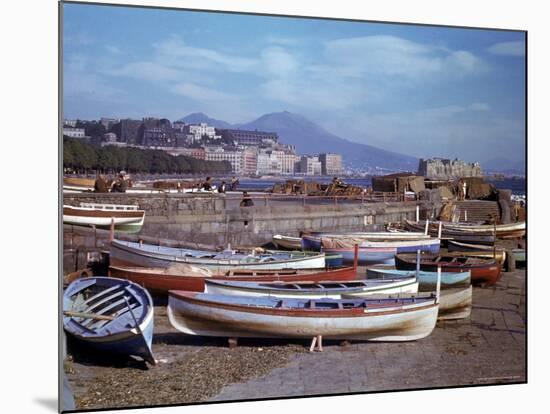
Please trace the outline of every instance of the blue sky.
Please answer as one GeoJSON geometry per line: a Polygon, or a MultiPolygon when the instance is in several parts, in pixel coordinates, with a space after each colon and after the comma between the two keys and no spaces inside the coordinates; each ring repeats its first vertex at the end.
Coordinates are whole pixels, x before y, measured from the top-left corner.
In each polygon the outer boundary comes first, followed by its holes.
{"type": "Polygon", "coordinates": [[[498,157],[518,162],[524,158],[525,114],[525,35],[519,32],[293,18],[72,4],[65,4],[63,26],[64,117],[69,118],[98,119],[103,116],[139,118],[146,116],[157,116],[175,120],[193,112],[203,112],[212,117],[233,123],[248,122],[266,113],[285,110],[301,114],[340,137],[420,157],[443,156],[483,162],[498,157]]]}

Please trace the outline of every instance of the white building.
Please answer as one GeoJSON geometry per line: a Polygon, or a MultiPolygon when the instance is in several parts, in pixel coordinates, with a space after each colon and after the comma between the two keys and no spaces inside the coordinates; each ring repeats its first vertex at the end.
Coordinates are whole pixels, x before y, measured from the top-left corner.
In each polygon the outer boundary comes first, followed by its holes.
{"type": "Polygon", "coordinates": [[[325,153],[319,155],[319,159],[321,163],[322,171],[322,175],[338,175],[342,173],[342,156],[339,154],[335,154],[325,153]]]}
{"type": "Polygon", "coordinates": [[[282,171],[282,161],[280,157],[279,151],[268,151],[264,152],[258,153],[257,160],[257,175],[281,175],[282,171]]]}
{"type": "Polygon", "coordinates": [[[82,128],[63,127],[63,135],[75,138],[83,138],[85,137],[85,133],[83,128],[82,128]]]}
{"type": "Polygon", "coordinates": [[[74,120],[64,119],[64,123],[63,121],[64,126],[68,126],[74,128],[76,127],[77,121],[78,120],[74,120]]]}
{"type": "Polygon", "coordinates": [[[238,151],[226,151],[220,147],[208,147],[204,149],[206,150],[205,159],[208,161],[229,161],[231,165],[233,173],[237,174],[241,174],[243,167],[243,153],[238,151]]]}
{"type": "Polygon", "coordinates": [[[316,156],[302,156],[300,160],[299,165],[300,173],[307,175],[321,175],[322,171],[322,167],[318,157],[316,156]]]}
{"type": "Polygon", "coordinates": [[[216,135],[215,127],[209,126],[205,123],[201,123],[198,125],[189,125],[189,136],[191,143],[200,142],[200,141],[204,135],[211,139],[220,140],[222,135],[216,135]]]}

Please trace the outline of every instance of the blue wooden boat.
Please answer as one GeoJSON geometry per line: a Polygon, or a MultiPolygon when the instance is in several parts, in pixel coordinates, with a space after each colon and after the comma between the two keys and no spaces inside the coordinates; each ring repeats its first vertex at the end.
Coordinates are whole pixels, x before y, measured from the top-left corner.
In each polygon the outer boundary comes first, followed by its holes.
{"type": "MultiPolygon", "coordinates": [[[[384,248],[362,247],[358,247],[358,265],[389,264],[394,264],[395,262],[396,248],[384,248]]],[[[338,254],[342,256],[343,262],[345,264],[353,264],[354,262],[355,252],[354,247],[346,248],[325,248],[322,250],[328,255],[333,255],[338,254]]]]}
{"type": "MultiPolygon", "coordinates": [[[[419,290],[423,291],[435,289],[437,281],[437,272],[423,271],[407,270],[399,270],[385,266],[372,266],[367,268],[367,279],[391,279],[417,277],[419,285],[419,290]]],[[[462,272],[441,272],[441,289],[453,287],[468,286],[471,284],[471,275],[470,271],[466,271],[462,272]]]]}
{"type": "Polygon", "coordinates": [[[424,238],[403,240],[381,239],[372,239],[367,236],[355,235],[334,235],[326,236],[302,235],[302,249],[307,250],[320,251],[322,246],[324,248],[321,250],[326,252],[326,243],[328,240],[332,244],[339,243],[349,248],[354,244],[358,244],[360,247],[383,248],[392,248],[396,249],[396,253],[414,253],[419,250],[422,252],[439,253],[440,247],[440,240],[436,238],[424,238]]]}
{"type": "Polygon", "coordinates": [[[85,343],[98,350],[112,353],[138,356],[151,363],[155,363],[151,348],[153,332],[153,303],[150,295],[145,289],[134,283],[127,280],[108,277],[91,277],[76,280],[69,285],[63,295],[63,323],[65,331],[76,339],[85,343]]]}

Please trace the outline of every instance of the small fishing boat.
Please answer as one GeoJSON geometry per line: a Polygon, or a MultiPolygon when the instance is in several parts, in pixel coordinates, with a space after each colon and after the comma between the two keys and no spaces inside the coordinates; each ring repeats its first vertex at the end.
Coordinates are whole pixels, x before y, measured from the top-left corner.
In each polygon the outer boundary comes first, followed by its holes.
{"type": "Polygon", "coordinates": [[[151,348],[153,332],[153,305],[151,297],[145,289],[130,281],[107,277],[92,277],[79,279],[70,284],[65,291],[63,297],[63,325],[66,332],[78,340],[102,351],[137,356],[153,364],[155,363],[151,348]]]}
{"type": "Polygon", "coordinates": [[[432,237],[423,233],[425,232],[419,232],[399,231],[393,230],[395,231],[379,232],[320,232],[312,231],[304,232],[301,236],[308,235],[318,237],[345,237],[360,238],[372,241],[387,241],[392,240],[396,241],[411,240],[418,240],[429,239],[432,237]]]}
{"type": "Polygon", "coordinates": [[[320,251],[323,246],[323,240],[330,240],[334,242],[340,241],[350,245],[356,244],[363,246],[386,248],[395,248],[398,253],[415,252],[418,250],[435,253],[439,252],[440,244],[440,240],[427,235],[415,233],[410,233],[414,236],[406,237],[401,236],[397,237],[389,237],[386,235],[401,234],[408,234],[402,233],[382,232],[384,233],[360,233],[338,234],[303,234],[301,240],[301,246],[302,250],[320,251]]]}
{"type": "MultiPolygon", "coordinates": [[[[361,265],[384,264],[394,264],[394,260],[396,253],[396,248],[370,247],[358,247],[358,264],[361,265]]],[[[344,264],[350,264],[354,262],[354,247],[344,247],[340,248],[336,247],[323,247],[323,251],[328,255],[333,255],[337,254],[342,255],[344,264]]]]}
{"type": "Polygon", "coordinates": [[[347,237],[322,237],[321,240],[323,251],[327,248],[352,248],[356,243],[359,247],[374,248],[394,248],[397,253],[412,253],[418,251],[432,253],[438,253],[440,249],[440,239],[428,237],[430,238],[419,240],[402,240],[372,241],[359,238],[347,237]]]}
{"type": "Polygon", "coordinates": [[[357,279],[357,270],[353,267],[346,267],[335,269],[303,269],[297,270],[293,269],[269,271],[240,269],[236,269],[219,274],[215,273],[208,269],[195,266],[178,264],[165,268],[149,268],[129,266],[110,266],[109,271],[110,275],[119,278],[130,280],[158,294],[166,294],[170,290],[181,290],[203,292],[205,288],[205,280],[262,282],[277,281],[286,282],[309,281],[313,282],[332,281],[338,282],[345,281],[351,281],[357,279]]]}
{"type": "Polygon", "coordinates": [[[210,269],[217,274],[224,273],[233,269],[270,270],[293,269],[320,269],[326,266],[324,253],[287,252],[265,253],[242,253],[232,250],[226,250],[221,252],[178,248],[125,241],[115,239],[111,242],[110,255],[110,263],[116,266],[124,265],[129,266],[156,267],[166,267],[178,263],[185,263],[210,269]]]}
{"type": "MultiPolygon", "coordinates": [[[[472,285],[468,286],[468,287],[441,289],[439,300],[438,320],[451,320],[469,317],[471,313],[472,297],[472,285]]],[[[397,296],[395,295],[373,295],[368,297],[370,299],[374,299],[378,298],[385,299],[397,296]]],[[[423,294],[398,294],[397,297],[417,297],[423,294]]],[[[354,295],[343,294],[341,298],[352,298],[354,295]]]]}
{"type": "MultiPolygon", "coordinates": [[[[441,221],[441,240],[452,240],[469,243],[482,244],[489,244],[491,245],[495,243],[495,235],[493,231],[471,232],[464,229],[455,229],[447,228],[441,221]]],[[[411,231],[426,231],[426,222],[424,221],[415,222],[407,219],[404,219],[404,224],[407,229],[411,231]]],[[[428,222],[427,234],[435,237],[439,237],[439,222],[428,222]]]]}
{"type": "Polygon", "coordinates": [[[98,228],[108,229],[113,222],[115,230],[130,232],[138,232],[143,225],[145,216],[145,211],[134,205],[101,204],[95,203],[81,203],[80,207],[65,205],[63,207],[63,223],[67,224],[87,226],[94,226],[98,228]]]}
{"type": "Polygon", "coordinates": [[[448,255],[455,255],[475,257],[489,258],[493,258],[502,265],[503,265],[506,259],[506,251],[503,249],[497,248],[493,246],[464,243],[448,240],[448,255]]]}
{"type": "MultiPolygon", "coordinates": [[[[468,270],[471,272],[471,279],[472,283],[481,283],[489,285],[494,285],[501,276],[501,266],[496,260],[487,258],[461,256],[459,255],[444,255],[422,254],[420,257],[420,269],[433,272],[436,272],[439,266],[443,272],[462,272],[468,270]]],[[[412,270],[416,269],[417,255],[411,254],[398,254],[395,258],[395,264],[397,269],[404,270],[412,270]]]]}
{"type": "MultiPolygon", "coordinates": [[[[367,280],[376,279],[391,279],[416,277],[419,284],[419,291],[432,291],[436,289],[437,276],[437,272],[419,270],[418,273],[414,270],[400,270],[386,266],[372,266],[367,268],[366,273],[367,280]]],[[[456,287],[468,287],[471,283],[471,275],[469,269],[468,271],[456,272],[441,272],[441,290],[456,287]]]]}
{"type": "Polygon", "coordinates": [[[302,246],[301,245],[301,237],[293,237],[281,235],[277,234],[272,237],[272,242],[277,248],[291,250],[301,250],[302,246]]]}
{"type": "Polygon", "coordinates": [[[344,294],[356,297],[364,297],[377,294],[414,293],[418,292],[418,284],[415,277],[406,279],[386,280],[360,280],[348,281],[292,282],[252,282],[232,281],[209,279],[205,280],[205,293],[241,296],[252,296],[256,297],[269,296],[308,299],[318,299],[325,298],[340,299],[344,294]]]}
{"type": "Polygon", "coordinates": [[[179,331],[191,335],[232,337],[293,338],[312,338],[320,335],[327,339],[383,341],[405,341],[421,339],[429,335],[433,331],[437,319],[438,305],[434,294],[425,297],[380,299],[371,300],[367,298],[351,299],[303,299],[217,295],[205,293],[178,291],[169,291],[168,314],[171,325],[179,331]]]}
{"type": "Polygon", "coordinates": [[[526,227],[526,223],[523,221],[507,224],[482,224],[460,223],[449,222],[444,224],[444,227],[451,230],[456,230],[465,231],[473,233],[479,233],[496,232],[496,237],[501,239],[520,238],[525,235],[526,227]]]}

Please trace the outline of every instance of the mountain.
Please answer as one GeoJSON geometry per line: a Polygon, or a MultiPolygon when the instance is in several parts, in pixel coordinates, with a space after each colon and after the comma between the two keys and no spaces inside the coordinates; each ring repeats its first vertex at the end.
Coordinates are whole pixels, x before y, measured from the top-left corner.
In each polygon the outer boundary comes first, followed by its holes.
{"type": "Polygon", "coordinates": [[[280,142],[295,145],[298,154],[314,154],[326,152],[341,153],[345,164],[357,168],[377,167],[391,170],[416,171],[418,167],[418,158],[380,149],[369,145],[352,142],[331,133],[300,115],[285,111],[281,112],[266,114],[249,123],[236,125],[240,129],[260,130],[278,133],[280,142]]]}
{"type": "Polygon", "coordinates": [[[213,119],[202,113],[193,113],[179,120],[188,123],[198,123],[205,122],[218,128],[236,128],[246,130],[257,130],[278,133],[280,143],[295,145],[298,154],[315,154],[327,152],[342,154],[344,164],[349,167],[362,169],[366,168],[396,171],[417,171],[418,165],[418,158],[380,149],[369,145],[352,142],[331,133],[301,115],[285,111],[263,115],[252,122],[232,125],[224,121],[213,119]]]}
{"type": "Polygon", "coordinates": [[[203,113],[199,112],[197,113],[193,113],[186,116],[177,121],[188,123],[186,124],[195,124],[206,123],[210,126],[213,126],[217,128],[223,128],[227,129],[232,128],[232,125],[224,121],[211,118],[203,113]]]}
{"type": "Polygon", "coordinates": [[[513,161],[509,159],[505,158],[494,158],[481,163],[482,170],[488,172],[510,173],[521,174],[525,174],[525,160],[517,161],[513,161]]]}

